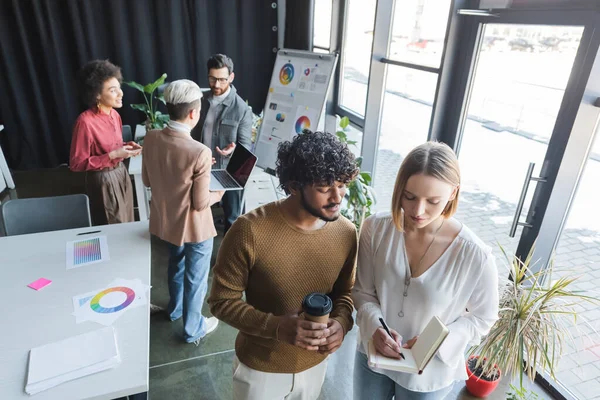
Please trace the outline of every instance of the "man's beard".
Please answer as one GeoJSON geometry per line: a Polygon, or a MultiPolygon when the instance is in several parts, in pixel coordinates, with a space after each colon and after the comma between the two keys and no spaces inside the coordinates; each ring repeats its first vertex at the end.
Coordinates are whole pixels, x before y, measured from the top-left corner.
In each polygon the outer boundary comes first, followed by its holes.
{"type": "Polygon", "coordinates": [[[213,95],[218,96],[223,94],[228,90],[229,86],[228,84],[227,87],[222,88],[224,87],[217,88],[211,87],[211,91],[213,95]],[[219,93],[215,93],[215,90],[219,90],[219,93]]]}
{"type": "MultiPolygon", "coordinates": [[[[300,190],[300,198],[302,207],[308,212],[315,217],[327,222],[331,222],[335,221],[340,217],[340,213],[333,217],[328,217],[323,214],[320,210],[311,206],[306,199],[303,190],[300,190]]],[[[336,203],[332,203],[326,207],[332,207],[337,205],[336,203]]]]}

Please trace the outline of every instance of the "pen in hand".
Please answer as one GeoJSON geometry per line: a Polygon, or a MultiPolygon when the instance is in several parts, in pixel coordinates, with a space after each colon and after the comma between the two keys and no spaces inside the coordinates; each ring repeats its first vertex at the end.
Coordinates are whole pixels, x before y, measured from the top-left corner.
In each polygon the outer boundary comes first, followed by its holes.
{"type": "MultiPolygon", "coordinates": [[[[395,340],[389,329],[383,319],[384,318],[379,318],[379,320],[383,328],[390,337],[394,340],[395,340]]],[[[405,358],[402,352],[399,352],[400,357],[404,360],[405,358]]]]}

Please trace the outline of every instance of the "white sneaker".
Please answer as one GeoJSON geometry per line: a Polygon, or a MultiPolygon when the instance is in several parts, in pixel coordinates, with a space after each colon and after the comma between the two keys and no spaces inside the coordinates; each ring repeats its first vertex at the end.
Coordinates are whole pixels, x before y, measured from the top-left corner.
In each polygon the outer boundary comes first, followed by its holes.
{"type": "Polygon", "coordinates": [[[195,341],[193,343],[197,346],[200,344],[201,340],[205,338],[207,335],[211,333],[217,329],[219,320],[215,317],[209,317],[211,318],[206,318],[206,331],[205,335],[199,338],[195,341]]]}

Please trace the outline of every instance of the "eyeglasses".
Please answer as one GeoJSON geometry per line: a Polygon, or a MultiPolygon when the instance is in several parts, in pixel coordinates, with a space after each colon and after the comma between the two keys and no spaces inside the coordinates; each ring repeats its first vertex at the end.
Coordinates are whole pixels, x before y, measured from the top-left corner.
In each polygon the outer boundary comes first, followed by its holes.
{"type": "Polygon", "coordinates": [[[228,82],[229,78],[229,76],[225,78],[219,78],[211,76],[209,76],[208,79],[209,83],[214,84],[218,82],[222,84],[224,84],[228,82]]]}

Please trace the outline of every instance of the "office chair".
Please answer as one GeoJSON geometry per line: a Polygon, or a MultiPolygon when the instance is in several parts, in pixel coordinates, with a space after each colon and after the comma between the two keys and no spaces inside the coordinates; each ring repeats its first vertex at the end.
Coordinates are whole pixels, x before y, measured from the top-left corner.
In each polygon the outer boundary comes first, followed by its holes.
{"type": "Polygon", "coordinates": [[[88,196],[81,194],[74,194],[76,195],[8,200],[0,206],[0,213],[5,234],[9,236],[85,227],[91,227],[91,221],[88,196]]]}

